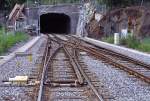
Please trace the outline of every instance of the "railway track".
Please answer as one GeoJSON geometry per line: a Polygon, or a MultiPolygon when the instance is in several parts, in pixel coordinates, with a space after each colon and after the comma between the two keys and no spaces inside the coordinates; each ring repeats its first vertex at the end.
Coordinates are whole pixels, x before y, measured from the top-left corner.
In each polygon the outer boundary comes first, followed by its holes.
{"type": "Polygon", "coordinates": [[[99,81],[92,77],[90,71],[80,64],[85,64],[79,59],[80,55],[80,52],[87,52],[88,54],[93,56],[99,59],[105,63],[113,66],[125,71],[126,72],[134,76],[143,80],[149,84],[150,82],[150,66],[141,62],[114,52],[106,49],[100,48],[85,42],[75,37],[69,36],[64,36],[62,37],[58,35],[49,35],[49,40],[44,57],[45,57],[44,66],[44,70],[43,70],[41,82],[40,89],[38,97],[38,101],[57,101],[61,100],[66,101],[72,101],[76,100],[81,101],[92,101],[90,100],[98,101],[102,101],[110,98],[108,96],[106,99],[105,95],[101,95],[98,89],[97,84],[99,81]],[[54,45],[58,47],[53,50],[54,45]]]}
{"type": "Polygon", "coordinates": [[[120,68],[120,69],[125,71],[132,75],[133,75],[138,78],[139,78],[144,81],[148,83],[150,83],[150,65],[148,65],[140,61],[136,60],[135,60],[131,58],[115,52],[102,48],[100,48],[85,42],[76,37],[70,36],[65,38],[68,38],[68,40],[63,40],[62,38],[55,36],[58,38],[63,42],[67,44],[70,43],[69,45],[73,47],[75,44],[77,48],[78,46],[78,49],[85,51],[88,53],[89,53],[95,57],[96,57],[106,63],[113,65],[115,67],[120,68]]]}
{"type": "MultiPolygon", "coordinates": [[[[94,85],[90,78],[89,74],[88,76],[89,71],[86,70],[88,69],[83,69],[81,63],[80,65],[81,62],[75,54],[78,54],[78,50],[77,52],[75,48],[69,47],[57,40],[57,38],[52,37],[48,39],[52,41],[49,41],[47,44],[46,52],[45,53],[45,57],[43,65],[44,65],[41,81],[40,88],[38,95],[38,101],[82,101],[92,101],[90,100],[97,101],[104,101],[104,99],[97,89],[95,83],[94,85]],[[53,46],[52,48],[52,43],[55,44],[53,43],[57,44],[58,47],[52,52],[53,46]]],[[[93,79],[94,83],[96,80],[93,79]]]]}

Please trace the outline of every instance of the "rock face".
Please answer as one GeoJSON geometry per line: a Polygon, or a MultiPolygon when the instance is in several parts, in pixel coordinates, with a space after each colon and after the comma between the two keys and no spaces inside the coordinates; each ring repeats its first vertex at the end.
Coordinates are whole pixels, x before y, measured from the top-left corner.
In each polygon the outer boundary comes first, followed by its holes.
{"type": "Polygon", "coordinates": [[[85,3],[82,7],[80,11],[78,23],[77,27],[77,31],[76,31],[78,36],[87,36],[87,33],[85,31],[85,27],[87,23],[91,23],[90,22],[93,17],[94,13],[94,9],[93,5],[92,5],[89,3],[85,3]]]}
{"type": "Polygon", "coordinates": [[[100,38],[103,34],[103,29],[100,27],[98,22],[94,19],[92,19],[90,23],[86,26],[86,30],[88,31],[88,36],[94,38],[100,38]]]}
{"type": "Polygon", "coordinates": [[[103,32],[106,35],[110,35],[116,32],[119,33],[121,33],[121,30],[124,29],[128,29],[129,32],[133,32],[134,35],[140,38],[142,37],[149,36],[150,36],[150,10],[144,7],[129,7],[125,8],[122,8],[114,10],[109,11],[98,23],[95,19],[92,19],[90,23],[89,22],[87,26],[87,30],[89,33],[93,33],[95,35],[102,35],[103,32]],[[97,31],[98,30],[100,31],[97,31]]]}

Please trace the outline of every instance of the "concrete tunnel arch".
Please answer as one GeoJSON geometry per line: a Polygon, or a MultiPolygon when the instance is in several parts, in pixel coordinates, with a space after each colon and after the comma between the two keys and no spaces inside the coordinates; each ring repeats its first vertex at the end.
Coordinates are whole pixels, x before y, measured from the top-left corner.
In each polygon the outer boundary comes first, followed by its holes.
{"type": "Polygon", "coordinates": [[[48,13],[46,14],[42,14],[40,17],[40,32],[45,34],[50,33],[54,33],[65,34],[69,34],[70,32],[71,21],[69,16],[63,13],[48,13]]]}

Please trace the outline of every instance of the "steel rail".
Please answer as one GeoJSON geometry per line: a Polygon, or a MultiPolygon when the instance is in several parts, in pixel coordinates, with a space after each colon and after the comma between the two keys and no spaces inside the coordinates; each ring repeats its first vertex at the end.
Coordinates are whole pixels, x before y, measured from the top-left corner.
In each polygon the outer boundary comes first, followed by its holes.
{"type": "MultiPolygon", "coordinates": [[[[92,90],[95,94],[99,100],[100,101],[104,101],[103,98],[98,92],[94,86],[90,81],[88,77],[84,72],[77,60],[75,58],[69,57],[73,59],[71,60],[74,61],[74,62],[77,66],[83,76],[91,88],[92,90]]],[[[61,42],[57,40],[61,40],[63,39],[61,39],[56,36],[53,36],[56,38],[57,42],[64,45],[63,48],[64,46],[65,51],[69,54],[70,54],[69,51],[68,51],[66,47],[65,49],[65,45],[69,46],[73,46],[68,43],[63,42],[61,41],[61,42]]],[[[68,55],[70,56],[72,55],[68,55]]],[[[77,49],[78,49],[78,48],[77,47],[77,49]]]]}
{"type": "Polygon", "coordinates": [[[143,80],[148,83],[150,83],[150,78],[134,70],[133,70],[130,68],[122,64],[121,64],[113,59],[114,58],[111,58],[101,53],[89,48],[84,49],[86,48],[82,49],[83,50],[87,52],[89,52],[89,53],[101,58],[106,59],[104,60],[109,62],[107,63],[109,63],[120,68],[129,73],[136,76],[137,77],[141,78],[143,80]]]}
{"type": "MultiPolygon", "coordinates": [[[[104,61],[109,60],[108,62],[115,66],[120,67],[118,68],[122,69],[127,72],[133,75],[134,75],[139,78],[143,80],[148,83],[150,83],[150,77],[146,76],[143,74],[141,74],[141,73],[126,66],[116,61],[112,58],[106,55],[104,55],[106,52],[105,53],[99,52],[97,52],[102,50],[99,50],[88,47],[81,45],[82,50],[86,51],[96,56],[98,56],[105,59],[106,60],[104,61]]],[[[107,49],[104,50],[107,50],[107,53],[109,52],[110,53],[111,52],[111,56],[112,54],[112,53],[116,55],[119,57],[129,59],[129,62],[134,63],[136,65],[138,65],[143,66],[143,67],[148,69],[149,71],[150,67],[150,66],[144,63],[137,60],[137,61],[131,58],[120,54],[115,52],[113,53],[113,51],[112,51],[108,52],[110,51],[107,49]]]]}
{"type": "MultiPolygon", "coordinates": [[[[90,48],[86,46],[84,46],[81,44],[79,44],[77,48],[79,49],[87,52],[94,55],[95,56],[100,57],[104,59],[105,59],[105,62],[107,59],[108,63],[110,63],[112,65],[116,66],[133,75],[134,75],[139,78],[143,80],[148,83],[150,83],[150,78],[140,73],[139,72],[132,69],[124,65],[119,63],[120,62],[114,61],[114,59],[107,56],[99,52],[98,50],[90,48]]],[[[57,37],[59,40],[63,41],[64,44],[69,46],[74,47],[74,43],[72,42],[68,42],[57,37]]],[[[147,66],[150,67],[149,65],[146,65],[146,67],[147,69],[147,66]]],[[[141,65],[144,66],[145,68],[145,65],[141,65]]]]}
{"type": "MultiPolygon", "coordinates": [[[[134,63],[147,68],[150,69],[150,65],[145,63],[138,60],[136,60],[131,57],[121,54],[111,50],[109,50],[105,48],[102,48],[97,50],[101,51],[112,54],[113,55],[121,57],[125,59],[129,60],[134,63]]],[[[82,40],[82,39],[75,36],[71,36],[77,40],[82,41],[88,44],[93,45],[94,45],[94,46],[99,48],[99,47],[89,42],[82,40]]]]}
{"type": "MultiPolygon", "coordinates": [[[[57,52],[61,47],[57,48],[53,54],[51,55],[53,56],[49,56],[47,61],[43,68],[42,76],[40,84],[40,89],[38,95],[37,101],[42,101],[42,97],[44,84],[45,77],[46,71],[48,67],[48,65],[50,62],[52,58],[57,52]]],[[[44,57],[46,58],[48,57],[44,57]]],[[[46,60],[47,59],[45,59],[45,60],[46,60]]]]}
{"type": "Polygon", "coordinates": [[[40,84],[40,89],[38,95],[37,101],[41,101],[42,97],[43,87],[44,77],[46,66],[45,68],[47,59],[48,51],[48,40],[47,42],[46,49],[44,61],[43,67],[44,67],[42,74],[42,76],[40,84]]]}
{"type": "MultiPolygon", "coordinates": [[[[72,60],[73,62],[74,60],[74,62],[77,66],[83,76],[91,88],[92,90],[98,98],[99,100],[100,101],[104,101],[102,97],[98,92],[94,86],[90,81],[88,77],[85,73],[76,59],[77,58],[72,58],[71,55],[69,55],[72,60]]],[[[64,47],[65,51],[66,50],[67,54],[70,54],[68,50],[67,50],[68,49],[64,47]]]]}
{"type": "Polygon", "coordinates": [[[48,47],[48,42],[46,48],[46,53],[44,57],[45,57],[44,60],[44,65],[45,67],[46,63],[48,55],[48,50],[49,52],[48,47]]]}
{"type": "Polygon", "coordinates": [[[84,82],[83,78],[78,68],[73,59],[71,55],[65,46],[63,46],[63,48],[68,56],[70,61],[72,65],[76,75],[78,79],[80,84],[83,84],[84,82]]]}

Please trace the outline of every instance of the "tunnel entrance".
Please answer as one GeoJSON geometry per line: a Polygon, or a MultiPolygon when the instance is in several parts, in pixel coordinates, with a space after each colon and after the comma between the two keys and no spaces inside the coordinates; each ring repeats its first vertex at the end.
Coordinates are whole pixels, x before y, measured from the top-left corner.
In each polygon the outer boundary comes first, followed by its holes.
{"type": "Polygon", "coordinates": [[[50,33],[54,33],[65,34],[69,34],[70,32],[70,17],[64,14],[56,13],[46,13],[48,14],[44,14],[40,16],[40,32],[45,34],[50,33]]]}

